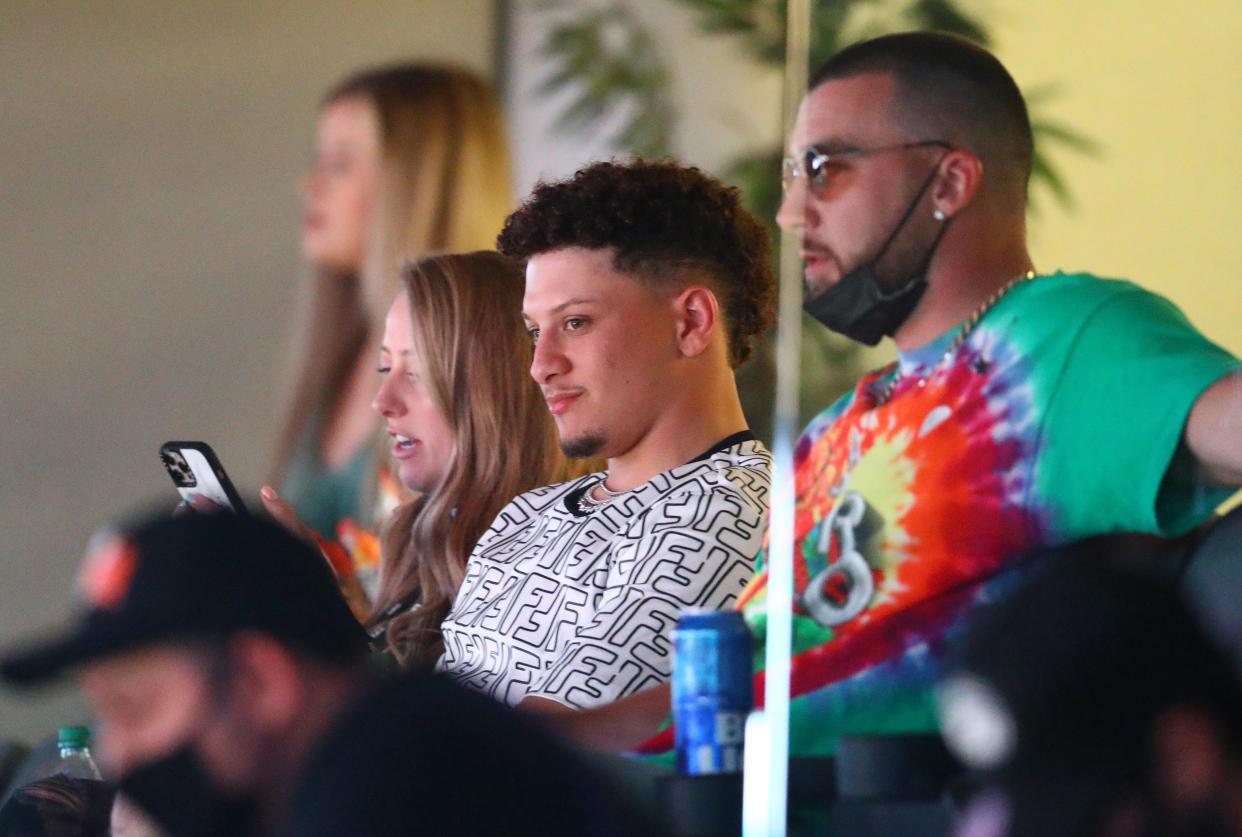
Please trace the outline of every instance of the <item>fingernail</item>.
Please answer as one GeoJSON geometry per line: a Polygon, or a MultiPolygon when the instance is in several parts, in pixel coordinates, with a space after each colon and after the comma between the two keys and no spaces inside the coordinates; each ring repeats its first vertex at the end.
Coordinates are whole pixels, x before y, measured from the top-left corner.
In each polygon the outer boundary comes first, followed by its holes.
{"type": "Polygon", "coordinates": [[[270,486],[263,486],[260,492],[263,498],[270,500],[276,500],[278,495],[275,490],[270,486]]]}

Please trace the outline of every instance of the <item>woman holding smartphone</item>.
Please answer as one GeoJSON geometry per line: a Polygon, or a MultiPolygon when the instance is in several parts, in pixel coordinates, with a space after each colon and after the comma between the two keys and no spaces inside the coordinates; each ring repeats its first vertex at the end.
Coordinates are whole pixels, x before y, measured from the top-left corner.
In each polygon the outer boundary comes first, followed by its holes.
{"type": "Polygon", "coordinates": [[[325,96],[318,123],[315,160],[304,182],[306,207],[301,250],[311,268],[297,369],[278,440],[272,479],[307,524],[331,541],[341,541],[363,589],[373,597],[377,580],[375,527],[402,495],[384,466],[383,441],[370,403],[374,388],[374,360],[385,314],[397,289],[396,277],[401,263],[434,251],[466,251],[491,247],[511,206],[510,170],[498,105],[486,84],[467,71],[434,65],[409,64],[366,70],[344,80],[325,96]]]}
{"type": "MultiPolygon", "coordinates": [[[[416,499],[398,507],[386,525],[378,595],[366,621],[374,637],[383,637],[392,653],[406,666],[431,666],[443,650],[439,627],[460,585],[471,550],[505,504],[523,491],[569,478],[571,467],[559,450],[557,430],[538,387],[529,374],[532,348],[521,314],[524,279],[522,268],[494,251],[425,257],[402,268],[403,289],[388,309],[379,356],[381,381],[372,403],[385,422],[396,476],[416,499]]],[[[265,488],[263,494],[269,512],[289,524],[292,511],[265,488]]]]}

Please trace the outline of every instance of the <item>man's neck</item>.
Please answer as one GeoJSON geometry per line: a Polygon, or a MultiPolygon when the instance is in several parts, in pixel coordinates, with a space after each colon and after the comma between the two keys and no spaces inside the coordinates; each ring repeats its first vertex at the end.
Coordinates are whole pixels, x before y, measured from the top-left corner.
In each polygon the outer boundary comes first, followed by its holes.
{"type": "Polygon", "coordinates": [[[953,243],[946,237],[928,270],[928,286],[915,309],[893,336],[900,351],[910,351],[928,344],[968,319],[999,291],[1016,278],[1034,268],[1020,228],[1008,239],[997,239],[993,232],[991,248],[980,247],[977,242],[989,240],[987,230],[976,232],[968,229],[964,228],[951,231],[957,234],[953,243]]]}
{"type": "Polygon", "coordinates": [[[609,459],[608,489],[616,491],[635,488],[660,473],[689,462],[729,436],[747,429],[748,425],[741,408],[731,370],[726,370],[727,375],[718,376],[721,380],[683,389],[681,397],[670,403],[637,443],[625,453],[609,459]]]}

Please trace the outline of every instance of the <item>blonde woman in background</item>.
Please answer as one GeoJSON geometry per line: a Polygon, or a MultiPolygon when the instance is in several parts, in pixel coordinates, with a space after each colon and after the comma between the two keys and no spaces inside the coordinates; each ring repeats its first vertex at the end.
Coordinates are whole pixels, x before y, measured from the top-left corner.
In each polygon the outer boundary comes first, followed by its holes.
{"type": "Polygon", "coordinates": [[[301,245],[312,272],[298,369],[277,443],[273,482],[307,525],[333,544],[326,548],[343,576],[355,572],[365,591],[373,597],[379,568],[375,525],[398,501],[399,486],[386,473],[375,415],[371,409],[379,334],[404,261],[435,251],[466,251],[492,247],[511,204],[510,169],[498,105],[488,85],[468,72],[447,67],[411,64],[364,71],[345,80],[325,97],[319,120],[314,164],[305,181],[306,211],[301,245]]]}

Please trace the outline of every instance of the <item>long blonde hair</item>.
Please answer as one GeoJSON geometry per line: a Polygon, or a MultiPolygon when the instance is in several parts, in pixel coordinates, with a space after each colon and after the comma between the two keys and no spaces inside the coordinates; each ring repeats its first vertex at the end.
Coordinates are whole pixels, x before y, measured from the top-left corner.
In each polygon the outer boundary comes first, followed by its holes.
{"type": "Polygon", "coordinates": [[[399,288],[396,281],[401,263],[437,251],[468,251],[492,247],[512,204],[511,172],[499,106],[489,86],[469,71],[446,66],[406,64],[363,71],[346,79],[325,96],[323,107],[347,99],[362,99],[375,109],[380,132],[381,158],[379,180],[367,235],[367,248],[360,274],[343,276],[322,269],[313,277],[299,367],[277,442],[274,479],[276,483],[317,411],[329,415],[357,358],[377,334],[387,308],[399,288]]]}
{"type": "Polygon", "coordinates": [[[565,479],[571,471],[559,449],[556,428],[539,389],[530,376],[531,346],[521,314],[524,280],[521,266],[493,251],[425,257],[401,270],[412,315],[414,351],[425,367],[422,371],[434,401],[454,433],[454,458],[438,486],[415,501],[399,508],[388,524],[383,541],[380,587],[371,618],[375,622],[393,605],[417,593],[421,607],[392,621],[387,630],[389,645],[406,665],[430,665],[444,649],[439,628],[463,579],[469,553],[506,503],[525,490],[565,479]]]}

